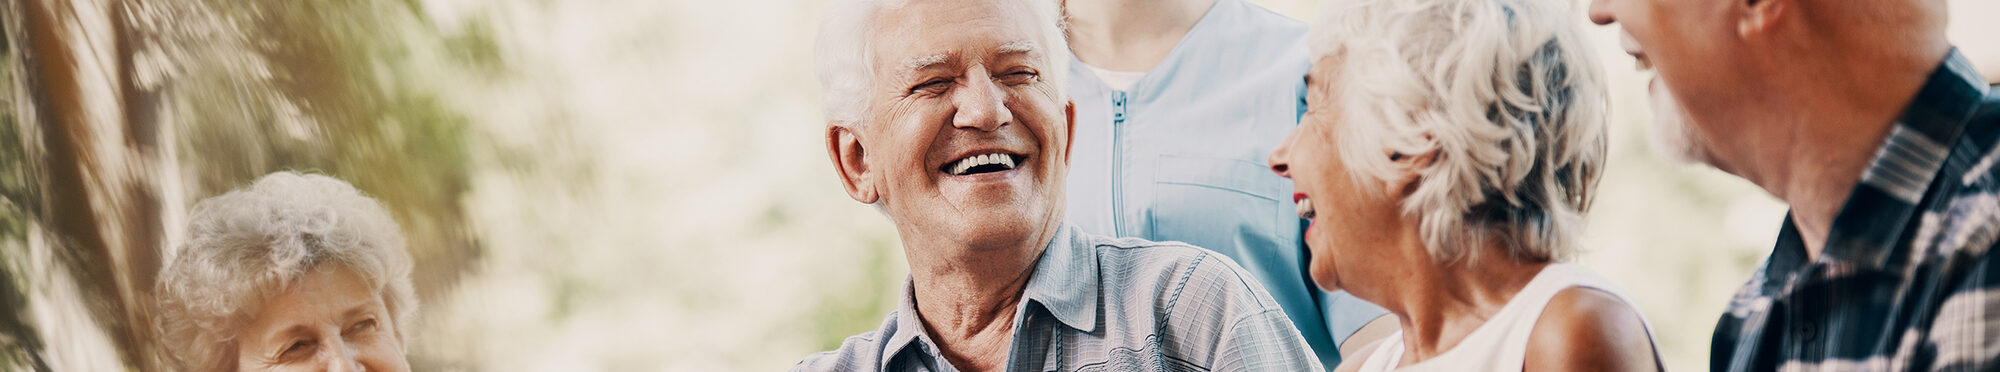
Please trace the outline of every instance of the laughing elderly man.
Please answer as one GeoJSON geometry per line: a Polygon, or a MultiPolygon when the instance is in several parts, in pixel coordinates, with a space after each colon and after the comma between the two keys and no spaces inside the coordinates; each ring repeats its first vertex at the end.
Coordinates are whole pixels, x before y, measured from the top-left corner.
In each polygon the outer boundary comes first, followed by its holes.
{"type": "Polygon", "coordinates": [[[810,356],[794,368],[807,371],[1101,370],[1320,370],[1317,360],[1279,307],[1258,283],[1230,259],[1193,246],[1086,235],[1063,223],[1064,185],[1074,115],[1063,90],[1066,67],[1058,58],[1066,47],[1050,0],[918,0],[900,4],[873,0],[848,0],[836,5],[819,34],[817,71],[826,101],[828,150],[846,192],[857,201],[874,205],[895,221],[911,272],[898,306],[876,330],[849,338],[836,350],[810,356]]]}

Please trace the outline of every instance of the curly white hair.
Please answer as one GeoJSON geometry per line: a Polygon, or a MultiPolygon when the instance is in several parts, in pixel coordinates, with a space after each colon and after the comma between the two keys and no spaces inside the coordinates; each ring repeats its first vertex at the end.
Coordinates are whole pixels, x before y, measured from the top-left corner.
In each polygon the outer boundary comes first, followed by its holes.
{"type": "Polygon", "coordinates": [[[156,323],[168,363],[181,370],[228,370],[234,333],[257,313],[263,303],[320,265],[333,264],[352,271],[378,291],[390,314],[399,338],[406,340],[417,306],[410,275],[413,263],[397,224],[381,204],[340,180],[321,175],[279,172],[264,176],[248,187],[202,201],[192,208],[187,240],[161,272],[158,283],[156,323]]]}
{"type": "Polygon", "coordinates": [[[1338,150],[1355,177],[1386,179],[1394,174],[1391,160],[1379,154],[1434,155],[1430,165],[1420,170],[1413,194],[1403,201],[1404,213],[1418,218],[1420,234],[1429,253],[1441,261],[1477,260],[1477,245],[1497,240],[1511,256],[1534,261],[1563,260],[1571,256],[1607,152],[1604,125],[1607,101],[1596,56],[1582,32],[1581,17],[1564,1],[1532,0],[1329,0],[1323,18],[1313,25],[1307,42],[1316,61],[1339,63],[1331,102],[1341,108],[1338,150]]]}

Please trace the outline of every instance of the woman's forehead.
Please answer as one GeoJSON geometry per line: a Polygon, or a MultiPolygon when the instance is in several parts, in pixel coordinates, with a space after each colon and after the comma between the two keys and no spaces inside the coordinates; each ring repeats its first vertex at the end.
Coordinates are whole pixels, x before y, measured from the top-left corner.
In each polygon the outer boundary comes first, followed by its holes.
{"type": "Polygon", "coordinates": [[[379,291],[358,273],[338,265],[321,265],[303,275],[289,286],[264,301],[249,324],[249,328],[271,330],[287,328],[296,325],[341,320],[382,307],[379,291]]]}

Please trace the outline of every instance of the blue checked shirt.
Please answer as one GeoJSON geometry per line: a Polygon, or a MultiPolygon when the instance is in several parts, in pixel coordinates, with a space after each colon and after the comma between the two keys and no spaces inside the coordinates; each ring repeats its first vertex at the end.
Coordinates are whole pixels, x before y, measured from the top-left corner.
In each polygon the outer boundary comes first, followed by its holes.
{"type": "Polygon", "coordinates": [[[1990,253],[2000,232],[2000,172],[1996,172],[1996,141],[2000,141],[2000,101],[1955,48],[1935,71],[1895,125],[1833,223],[1823,254],[1809,262],[1797,231],[1787,218],[1773,254],[1734,298],[1713,337],[1711,369],[1717,371],[1822,370],[1909,371],[2000,371],[2000,278],[2000,270],[1990,253]]]}
{"type": "MultiPolygon", "coordinates": [[[[1058,231],[1039,260],[1025,288],[1023,300],[1016,309],[1011,351],[1006,365],[1009,371],[1321,371],[1316,358],[1270,296],[1239,265],[1214,252],[1178,243],[1157,243],[1136,239],[1115,239],[1082,233],[1067,224],[1058,231]]],[[[906,283],[897,309],[887,316],[878,330],[847,338],[837,350],[811,355],[795,366],[793,371],[954,371],[918,317],[910,284],[906,283]]]]}

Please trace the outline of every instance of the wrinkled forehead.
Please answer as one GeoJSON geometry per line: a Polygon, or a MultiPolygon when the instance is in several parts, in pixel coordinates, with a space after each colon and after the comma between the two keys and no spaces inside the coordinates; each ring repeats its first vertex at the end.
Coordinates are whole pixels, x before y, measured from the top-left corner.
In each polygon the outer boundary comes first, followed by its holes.
{"type": "Polygon", "coordinates": [[[281,336],[280,331],[290,331],[297,326],[321,323],[338,323],[358,313],[384,305],[380,293],[381,286],[373,284],[363,275],[341,265],[333,264],[318,264],[279,291],[270,295],[255,307],[254,313],[250,314],[245,330],[253,333],[251,340],[281,336]]]}
{"type": "Polygon", "coordinates": [[[939,64],[972,60],[985,61],[1014,56],[1026,56],[1037,64],[1046,63],[1049,52],[1038,37],[1036,20],[1030,11],[1012,0],[920,0],[907,2],[904,6],[880,10],[872,26],[872,68],[882,76],[892,76],[939,64]]]}

